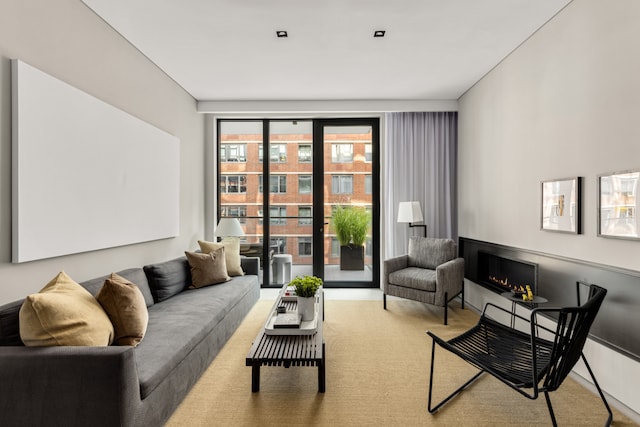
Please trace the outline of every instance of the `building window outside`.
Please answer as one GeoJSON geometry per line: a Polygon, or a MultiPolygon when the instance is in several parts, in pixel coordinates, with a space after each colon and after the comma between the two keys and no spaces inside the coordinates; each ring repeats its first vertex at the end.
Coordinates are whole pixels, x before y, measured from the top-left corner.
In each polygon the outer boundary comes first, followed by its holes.
{"type": "Polygon", "coordinates": [[[285,163],[287,159],[286,152],[287,148],[286,144],[271,144],[270,147],[270,163],[285,163]]]}
{"type": "Polygon", "coordinates": [[[311,256],[312,254],[312,238],[310,237],[299,237],[298,240],[298,254],[301,256],[311,256]]]}
{"type": "Polygon", "coordinates": [[[372,240],[369,236],[366,240],[365,245],[365,256],[369,256],[369,257],[373,256],[373,247],[372,240]]]}
{"type": "Polygon", "coordinates": [[[372,152],[372,144],[366,144],[364,145],[365,149],[365,162],[372,162],[373,153],[372,152]]]}
{"type": "Polygon", "coordinates": [[[246,151],[246,144],[221,144],[220,153],[220,158],[221,162],[247,162],[246,151]]]}
{"type": "Polygon", "coordinates": [[[238,218],[239,222],[243,224],[246,223],[247,209],[243,206],[221,206],[221,217],[234,217],[238,218]]]}
{"type": "Polygon", "coordinates": [[[365,175],[365,194],[372,194],[372,175],[365,175]]]}
{"type": "Polygon", "coordinates": [[[332,144],[332,163],[349,163],[353,162],[353,144],[332,144]]]}
{"type": "Polygon", "coordinates": [[[298,150],[298,162],[301,163],[308,163],[312,161],[312,146],[310,145],[299,145],[298,150]]]}
{"type": "Polygon", "coordinates": [[[310,194],[312,191],[312,176],[310,175],[299,175],[298,178],[298,190],[299,194],[310,194]]]}
{"type": "Polygon", "coordinates": [[[330,256],[332,257],[336,257],[340,256],[340,246],[338,241],[337,238],[333,237],[332,239],[331,237],[330,248],[330,256]]]}
{"type": "Polygon", "coordinates": [[[286,206],[271,206],[269,210],[270,214],[270,225],[287,225],[287,210],[286,206]]]}
{"type": "Polygon", "coordinates": [[[301,225],[312,225],[312,210],[311,206],[300,206],[298,209],[298,224],[301,225]]]}
{"type": "MultiPolygon", "coordinates": [[[[286,193],[286,175],[270,175],[270,193],[286,193]]],[[[259,177],[259,192],[263,194],[263,177],[261,174],[259,177]]]]}
{"type": "Polygon", "coordinates": [[[247,189],[246,184],[246,175],[222,175],[220,178],[220,189],[221,193],[246,193],[247,189]]]}
{"type": "MultiPolygon", "coordinates": [[[[287,246],[286,244],[287,240],[285,237],[279,236],[274,236],[269,239],[269,243],[270,249],[274,249],[275,253],[287,253],[287,246]]],[[[261,243],[263,242],[263,238],[258,239],[261,243]]]]}
{"type": "MultiPolygon", "coordinates": [[[[270,148],[270,156],[269,161],[272,163],[285,163],[287,155],[286,154],[286,144],[271,144],[269,150],[270,148]]],[[[258,148],[258,161],[261,162],[263,161],[263,152],[264,152],[262,143],[258,148]]]]}
{"type": "Polygon", "coordinates": [[[332,178],[332,194],[353,194],[353,175],[333,175],[332,178]]]}

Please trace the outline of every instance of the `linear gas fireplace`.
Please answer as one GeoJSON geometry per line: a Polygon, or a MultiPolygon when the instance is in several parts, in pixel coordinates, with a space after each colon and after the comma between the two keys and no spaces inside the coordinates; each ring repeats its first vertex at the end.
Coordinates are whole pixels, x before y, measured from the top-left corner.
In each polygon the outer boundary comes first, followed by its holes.
{"type": "Polygon", "coordinates": [[[537,272],[538,268],[537,264],[519,260],[504,257],[478,250],[477,277],[480,284],[498,293],[527,287],[525,285],[530,285],[533,293],[537,295],[537,272]]]}

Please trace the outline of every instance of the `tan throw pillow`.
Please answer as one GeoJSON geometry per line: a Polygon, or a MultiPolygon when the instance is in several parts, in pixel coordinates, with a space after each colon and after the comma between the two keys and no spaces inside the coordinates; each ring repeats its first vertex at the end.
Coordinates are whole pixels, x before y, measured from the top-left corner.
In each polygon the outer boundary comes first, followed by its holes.
{"type": "Polygon", "coordinates": [[[113,342],[114,329],[107,315],[95,298],[85,289],[73,280],[65,273],[61,272],[44,287],[39,293],[30,295],[25,300],[20,310],[19,316],[20,336],[26,346],[107,346],[113,342]]]}
{"type": "Polygon", "coordinates": [[[137,346],[142,340],[145,334],[147,328],[149,316],[144,297],[138,286],[124,278],[114,273],[112,273],[108,279],[106,279],[96,298],[107,314],[114,328],[115,334],[114,344],[121,345],[137,346]]]}
{"type": "Polygon", "coordinates": [[[226,265],[224,252],[225,248],[221,247],[207,254],[199,253],[185,252],[187,258],[191,268],[192,284],[189,288],[197,288],[225,282],[231,279],[228,275],[226,265]]]}
{"type": "Polygon", "coordinates": [[[225,247],[225,256],[227,272],[229,276],[241,276],[245,274],[241,266],[240,249],[240,241],[233,237],[232,239],[224,240],[218,243],[198,240],[199,247],[203,253],[208,253],[221,247],[225,247]]]}

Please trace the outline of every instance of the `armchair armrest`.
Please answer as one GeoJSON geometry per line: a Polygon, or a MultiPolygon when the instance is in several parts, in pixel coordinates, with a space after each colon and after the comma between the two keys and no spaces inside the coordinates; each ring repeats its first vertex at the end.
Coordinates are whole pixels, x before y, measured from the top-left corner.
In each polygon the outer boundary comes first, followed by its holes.
{"type": "Polygon", "coordinates": [[[46,425],[61,419],[68,426],[83,426],[132,425],[136,407],[140,400],[140,390],[135,361],[135,349],[127,346],[89,347],[0,347],[0,411],[5,426],[29,425],[46,425]]]}
{"type": "Polygon", "coordinates": [[[445,296],[445,291],[448,295],[449,300],[462,291],[464,276],[464,258],[455,258],[436,267],[436,291],[435,300],[437,304],[444,305],[447,303],[445,296]]]}
{"type": "Polygon", "coordinates": [[[252,275],[258,275],[259,277],[260,271],[260,257],[251,257],[241,256],[241,266],[245,274],[252,275]]]}
{"type": "Polygon", "coordinates": [[[408,267],[408,255],[405,254],[385,260],[383,266],[383,280],[385,291],[386,292],[387,285],[389,284],[389,275],[394,272],[408,267]]]}

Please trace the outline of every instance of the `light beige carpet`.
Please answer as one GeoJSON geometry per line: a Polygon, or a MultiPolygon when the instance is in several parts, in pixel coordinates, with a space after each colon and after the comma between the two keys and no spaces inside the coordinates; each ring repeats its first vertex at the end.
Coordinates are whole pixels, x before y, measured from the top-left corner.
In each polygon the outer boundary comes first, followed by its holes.
{"type": "MultiPolygon", "coordinates": [[[[476,322],[477,315],[470,310],[461,310],[456,304],[449,312],[449,326],[442,325],[442,309],[411,301],[388,301],[388,311],[383,310],[381,301],[325,301],[326,376],[326,394],[317,393],[317,367],[261,367],[261,392],[251,393],[251,368],[245,365],[245,357],[272,304],[268,301],[259,301],[169,421],[167,427],[221,426],[551,426],[544,398],[533,401],[520,395],[496,380],[486,375],[433,416],[427,412],[427,403],[431,339],[424,333],[428,329],[445,338],[454,336],[476,322]]],[[[597,426],[605,424],[606,412],[598,397],[569,378],[552,397],[558,423],[562,426],[597,426]]],[[[434,399],[445,396],[473,374],[475,370],[454,356],[436,348],[436,382],[434,386],[434,399]]],[[[614,410],[614,426],[635,426],[630,419],[614,410]]]]}

